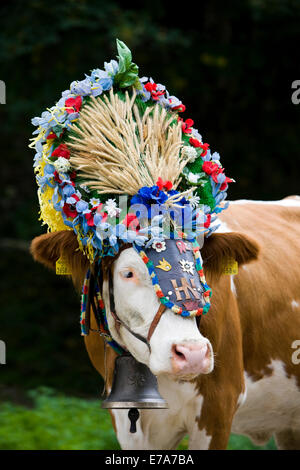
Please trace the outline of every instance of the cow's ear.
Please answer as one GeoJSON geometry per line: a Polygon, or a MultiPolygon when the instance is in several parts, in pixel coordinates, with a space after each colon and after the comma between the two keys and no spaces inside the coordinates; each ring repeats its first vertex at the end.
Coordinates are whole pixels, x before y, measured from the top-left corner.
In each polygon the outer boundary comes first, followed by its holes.
{"type": "Polygon", "coordinates": [[[213,274],[219,275],[223,272],[225,260],[233,259],[237,261],[239,265],[242,265],[248,263],[257,259],[259,254],[259,246],[257,242],[247,235],[236,232],[229,232],[227,233],[215,233],[205,239],[204,245],[201,249],[201,256],[202,254],[204,268],[213,274]]]}
{"type": "Polygon", "coordinates": [[[34,259],[48,267],[55,270],[56,266],[56,262],[60,257],[64,257],[72,273],[72,277],[75,284],[79,286],[81,283],[89,264],[85,255],[80,251],[76,235],[73,230],[65,230],[61,231],[48,233],[34,238],[31,244],[30,250],[34,259]]]}

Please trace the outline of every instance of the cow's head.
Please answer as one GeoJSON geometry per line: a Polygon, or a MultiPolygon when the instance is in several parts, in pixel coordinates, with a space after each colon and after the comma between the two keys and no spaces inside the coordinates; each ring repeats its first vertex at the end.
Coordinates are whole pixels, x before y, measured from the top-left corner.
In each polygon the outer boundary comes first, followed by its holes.
{"type": "MultiPolygon", "coordinates": [[[[146,337],[151,323],[158,310],[160,303],[156,295],[146,266],[139,255],[133,248],[129,247],[123,250],[113,262],[108,258],[109,264],[103,263],[104,280],[103,285],[103,297],[107,312],[107,318],[110,331],[115,341],[127,349],[138,361],[146,364],[155,375],[168,374],[183,380],[190,380],[201,374],[209,374],[214,368],[214,356],[211,342],[205,337],[200,332],[195,318],[185,318],[175,314],[167,308],[161,317],[150,340],[150,351],[145,344],[135,337],[124,327],[116,328],[115,320],[110,313],[109,304],[110,300],[107,274],[111,269],[114,288],[113,292],[116,312],[120,319],[134,332],[146,337]]],[[[224,259],[233,258],[241,265],[256,259],[258,254],[258,246],[255,241],[242,234],[236,233],[217,233],[210,236],[205,242],[201,250],[205,273],[211,278],[220,276],[224,259]]],[[[72,271],[73,281],[78,287],[83,279],[88,266],[88,262],[78,249],[77,239],[73,231],[68,230],[39,236],[33,240],[31,250],[35,259],[51,268],[55,268],[55,264],[59,257],[63,256],[67,259],[72,271]]],[[[208,315],[214,315],[212,310],[208,315]]]]}

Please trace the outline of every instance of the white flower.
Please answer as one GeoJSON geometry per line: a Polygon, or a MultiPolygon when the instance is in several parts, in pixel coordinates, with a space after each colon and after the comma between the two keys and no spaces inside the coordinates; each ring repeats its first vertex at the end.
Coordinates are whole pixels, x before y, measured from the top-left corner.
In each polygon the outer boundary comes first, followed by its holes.
{"type": "Polygon", "coordinates": [[[184,146],[182,150],[183,155],[187,157],[189,159],[189,163],[194,162],[196,160],[197,156],[197,152],[195,148],[191,146],[184,146]]]}
{"type": "Polygon", "coordinates": [[[54,162],[54,166],[58,172],[59,173],[65,173],[69,171],[71,167],[69,160],[63,157],[58,157],[56,161],[54,162]]]}
{"type": "Polygon", "coordinates": [[[198,179],[198,175],[196,174],[194,174],[191,172],[190,171],[187,177],[188,181],[192,183],[197,183],[198,179]]]}
{"type": "Polygon", "coordinates": [[[186,272],[192,275],[194,275],[194,266],[193,262],[192,262],[185,260],[180,260],[179,262],[184,273],[185,272],[186,272]]]}
{"type": "Polygon", "coordinates": [[[97,198],[91,198],[90,201],[89,201],[93,208],[94,207],[95,207],[99,205],[100,204],[100,200],[97,198]]]}
{"type": "Polygon", "coordinates": [[[156,251],[156,252],[160,253],[161,251],[165,251],[166,249],[166,243],[163,241],[161,241],[157,240],[152,243],[152,249],[153,247],[156,251]]]}
{"type": "Polygon", "coordinates": [[[190,194],[186,196],[186,198],[189,202],[192,207],[193,208],[197,207],[199,205],[200,201],[200,197],[196,195],[190,194]]]}
{"type": "Polygon", "coordinates": [[[115,199],[108,199],[105,204],[104,208],[110,217],[114,217],[120,214],[120,210],[121,211],[117,206],[115,199]]]}

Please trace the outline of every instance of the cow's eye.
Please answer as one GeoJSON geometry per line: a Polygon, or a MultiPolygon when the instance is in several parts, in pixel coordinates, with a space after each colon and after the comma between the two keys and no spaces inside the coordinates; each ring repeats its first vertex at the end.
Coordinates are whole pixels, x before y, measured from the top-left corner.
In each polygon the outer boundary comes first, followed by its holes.
{"type": "Polygon", "coordinates": [[[134,276],[134,275],[133,271],[127,270],[129,271],[125,271],[121,272],[122,277],[127,279],[129,278],[133,278],[134,276]]]}

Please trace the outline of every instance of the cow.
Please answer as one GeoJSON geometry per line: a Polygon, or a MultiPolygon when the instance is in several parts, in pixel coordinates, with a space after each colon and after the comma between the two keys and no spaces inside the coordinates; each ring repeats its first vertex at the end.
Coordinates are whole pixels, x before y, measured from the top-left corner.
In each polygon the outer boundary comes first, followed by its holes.
{"type": "MultiPolygon", "coordinates": [[[[175,449],[185,435],[189,434],[189,449],[226,449],[231,431],[249,436],[255,444],[263,445],[274,435],[278,449],[300,449],[300,365],[294,348],[300,338],[300,197],[294,196],[279,201],[267,202],[239,200],[230,202],[228,209],[219,215],[220,224],[216,232],[206,238],[201,250],[206,278],[212,290],[211,307],[207,315],[202,316],[199,328],[195,318],[183,318],[166,309],[150,339],[151,351],[125,328],[118,328],[107,307],[107,318],[112,337],[139,361],[145,363],[157,377],[159,391],[170,407],[164,410],[141,409],[136,434],[129,433],[128,410],[111,410],[112,423],[122,449],[175,449]],[[238,274],[224,274],[224,260],[235,259],[238,264],[238,274]]],[[[114,293],[116,314],[134,330],[145,337],[158,306],[158,300],[152,287],[147,269],[134,249],[128,246],[117,258],[108,260],[110,267],[103,265],[103,295],[105,306],[109,305],[107,271],[113,268],[114,293]]],[[[56,261],[62,254],[69,260],[74,284],[80,287],[89,263],[78,249],[77,238],[72,230],[44,234],[33,240],[31,248],[34,259],[53,269],[56,261]]],[[[108,346],[105,350],[102,336],[92,331],[84,339],[91,362],[105,380],[107,394],[111,389],[116,353],[108,346]]],[[[91,328],[98,328],[91,316],[91,328]]]]}

